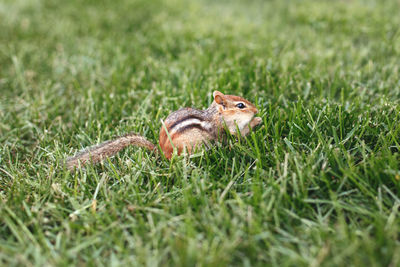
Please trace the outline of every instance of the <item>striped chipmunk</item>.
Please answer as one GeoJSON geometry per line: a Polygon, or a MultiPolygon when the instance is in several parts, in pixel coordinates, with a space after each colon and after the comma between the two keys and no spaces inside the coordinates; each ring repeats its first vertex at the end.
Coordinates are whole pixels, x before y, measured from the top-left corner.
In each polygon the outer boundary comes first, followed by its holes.
{"type": "MultiPolygon", "coordinates": [[[[250,132],[250,128],[253,128],[261,123],[261,117],[253,117],[258,111],[254,105],[242,97],[231,95],[225,95],[218,91],[214,91],[213,96],[214,100],[209,108],[201,110],[190,108],[182,108],[172,113],[163,121],[159,136],[159,144],[163,154],[167,159],[171,159],[175,148],[178,155],[185,151],[190,154],[196,146],[218,139],[224,132],[225,125],[231,134],[236,134],[238,128],[241,135],[245,136],[250,132]]],[[[89,148],[80,152],[76,155],[67,159],[66,164],[68,169],[72,170],[87,163],[98,163],[103,159],[114,155],[127,146],[131,145],[148,148],[150,150],[156,150],[156,146],[144,137],[136,134],[131,133],[89,148]]]]}

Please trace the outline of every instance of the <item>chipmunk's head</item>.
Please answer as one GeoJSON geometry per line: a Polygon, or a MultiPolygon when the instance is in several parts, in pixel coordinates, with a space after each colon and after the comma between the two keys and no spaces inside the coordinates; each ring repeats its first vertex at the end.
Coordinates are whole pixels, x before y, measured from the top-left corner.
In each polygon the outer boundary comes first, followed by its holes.
{"type": "Polygon", "coordinates": [[[214,101],[217,110],[226,124],[229,130],[233,134],[235,134],[238,127],[241,132],[245,127],[249,127],[248,125],[258,111],[254,104],[243,98],[238,96],[230,95],[225,95],[217,90],[213,92],[214,101]]]}

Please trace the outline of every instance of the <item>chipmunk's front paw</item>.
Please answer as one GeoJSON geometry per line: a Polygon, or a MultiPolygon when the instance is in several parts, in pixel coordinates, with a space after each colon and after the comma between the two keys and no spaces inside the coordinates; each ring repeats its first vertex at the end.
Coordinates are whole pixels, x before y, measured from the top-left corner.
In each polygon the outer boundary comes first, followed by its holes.
{"type": "Polygon", "coordinates": [[[251,128],[253,128],[258,125],[262,122],[262,118],[260,117],[255,117],[250,123],[251,128]]]}

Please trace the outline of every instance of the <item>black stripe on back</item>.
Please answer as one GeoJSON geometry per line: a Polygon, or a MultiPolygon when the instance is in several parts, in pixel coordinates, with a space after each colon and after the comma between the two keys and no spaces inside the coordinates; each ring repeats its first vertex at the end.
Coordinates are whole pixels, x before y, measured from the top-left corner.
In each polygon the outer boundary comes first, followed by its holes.
{"type": "Polygon", "coordinates": [[[194,128],[198,129],[202,131],[209,132],[206,129],[201,126],[201,124],[195,123],[188,125],[178,130],[177,133],[182,133],[186,131],[194,128]]]}
{"type": "MultiPolygon", "coordinates": [[[[194,115],[188,115],[188,116],[181,118],[183,119],[178,120],[171,125],[168,130],[169,131],[173,131],[171,130],[179,124],[187,120],[193,119],[197,119],[201,121],[205,120],[202,117],[194,115]]],[[[184,128],[186,128],[185,126],[184,128]]]]}

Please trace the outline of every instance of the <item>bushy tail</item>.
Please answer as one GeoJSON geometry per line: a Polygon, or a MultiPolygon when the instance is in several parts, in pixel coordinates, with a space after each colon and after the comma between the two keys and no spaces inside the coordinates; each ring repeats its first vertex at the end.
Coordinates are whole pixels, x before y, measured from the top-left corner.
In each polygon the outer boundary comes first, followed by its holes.
{"type": "Polygon", "coordinates": [[[66,165],[69,170],[76,168],[81,165],[82,166],[89,162],[94,163],[98,163],[103,159],[114,155],[129,145],[133,145],[147,148],[153,151],[156,147],[155,145],[142,136],[131,133],[124,136],[119,137],[113,140],[107,141],[98,145],[89,148],[77,153],[74,157],[69,157],[66,161],[66,165]]]}

